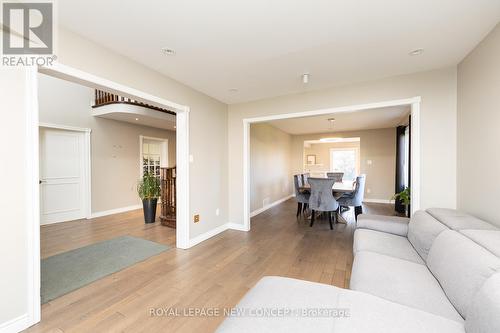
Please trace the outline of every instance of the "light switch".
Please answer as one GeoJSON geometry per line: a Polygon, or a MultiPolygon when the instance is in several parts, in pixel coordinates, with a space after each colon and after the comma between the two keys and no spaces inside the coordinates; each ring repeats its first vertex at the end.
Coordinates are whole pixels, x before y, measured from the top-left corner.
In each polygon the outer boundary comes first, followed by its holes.
{"type": "Polygon", "coordinates": [[[193,163],[194,159],[193,155],[189,155],[189,162],[192,163],[193,163]]]}
{"type": "Polygon", "coordinates": [[[367,160],[367,164],[370,165],[372,165],[372,160],[367,160]]]}

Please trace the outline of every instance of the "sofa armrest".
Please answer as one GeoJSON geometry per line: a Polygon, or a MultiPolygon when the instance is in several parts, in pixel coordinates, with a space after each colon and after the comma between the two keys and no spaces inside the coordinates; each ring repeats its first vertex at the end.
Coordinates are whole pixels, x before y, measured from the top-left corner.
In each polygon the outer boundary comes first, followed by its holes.
{"type": "Polygon", "coordinates": [[[376,231],[384,232],[406,237],[408,232],[408,224],[410,219],[405,217],[389,216],[376,215],[366,214],[362,214],[358,216],[356,228],[359,229],[368,229],[376,231]]]}

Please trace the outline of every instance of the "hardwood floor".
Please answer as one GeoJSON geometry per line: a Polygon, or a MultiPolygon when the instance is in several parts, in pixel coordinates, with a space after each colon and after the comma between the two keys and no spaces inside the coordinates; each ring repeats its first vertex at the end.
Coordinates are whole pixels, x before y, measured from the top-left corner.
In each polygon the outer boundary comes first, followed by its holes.
{"type": "MultiPolygon", "coordinates": [[[[188,250],[175,249],[175,230],[158,225],[144,225],[142,218],[142,210],[84,221],[74,221],[41,227],[42,258],[100,241],[124,235],[140,237],[172,246],[172,249],[95,282],[43,305],[41,322],[26,331],[31,332],[213,332],[224,317],[150,316],[151,308],[228,308],[234,306],[241,298],[262,276],[269,275],[285,276],[330,284],[348,288],[352,263],[352,244],[354,225],[354,209],[343,214],[349,224],[337,224],[332,232],[326,219],[317,219],[314,226],[310,228],[306,219],[295,219],[296,203],[291,199],[252,218],[252,229],[249,233],[229,230],[188,250]]],[[[363,208],[366,213],[393,215],[393,206],[384,204],[368,204],[363,208]]]]}

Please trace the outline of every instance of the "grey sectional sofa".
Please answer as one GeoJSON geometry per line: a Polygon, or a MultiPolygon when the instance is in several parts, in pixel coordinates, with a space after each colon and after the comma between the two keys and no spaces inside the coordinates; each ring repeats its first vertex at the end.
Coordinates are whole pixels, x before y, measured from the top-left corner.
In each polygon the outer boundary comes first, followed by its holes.
{"type": "Polygon", "coordinates": [[[219,328],[217,332],[336,332],[434,332],[438,333],[457,332],[477,333],[482,332],[495,333],[500,332],[500,230],[491,224],[455,210],[437,208],[416,212],[411,219],[360,214],[354,236],[354,259],[350,290],[317,283],[280,277],[264,277],[245,296],[237,306],[240,315],[228,317],[219,328]]]}

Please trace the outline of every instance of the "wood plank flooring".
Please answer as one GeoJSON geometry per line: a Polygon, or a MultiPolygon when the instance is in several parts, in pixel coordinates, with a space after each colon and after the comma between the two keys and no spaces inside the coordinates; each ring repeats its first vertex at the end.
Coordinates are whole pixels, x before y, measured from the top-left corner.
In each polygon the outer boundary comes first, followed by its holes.
{"type": "MultiPolygon", "coordinates": [[[[312,229],[304,218],[295,219],[296,203],[291,199],[253,218],[251,232],[229,230],[188,250],[175,249],[175,231],[158,224],[144,225],[141,210],[106,217],[41,226],[41,254],[43,258],[104,240],[125,235],[130,235],[172,246],[170,250],[104,278],[43,305],[41,322],[26,331],[33,332],[213,332],[224,317],[150,316],[150,308],[228,308],[234,306],[241,298],[262,276],[277,275],[309,280],[348,288],[352,263],[352,243],[354,227],[353,209],[343,214],[349,223],[336,225],[333,231],[329,230],[328,219],[318,219],[312,229]]],[[[363,210],[368,213],[393,215],[393,206],[384,204],[366,204],[363,210]]]]}

